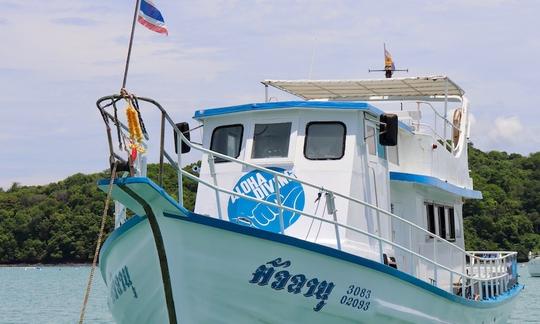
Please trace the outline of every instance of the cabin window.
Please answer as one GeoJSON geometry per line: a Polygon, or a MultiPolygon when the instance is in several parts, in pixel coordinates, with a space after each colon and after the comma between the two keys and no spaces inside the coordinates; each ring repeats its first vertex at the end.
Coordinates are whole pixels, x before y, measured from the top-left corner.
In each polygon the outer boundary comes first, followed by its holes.
{"type": "Polygon", "coordinates": [[[455,215],[454,217],[454,208],[450,208],[448,209],[449,221],[449,240],[455,240],[456,236],[455,215]]]}
{"type": "MultiPolygon", "coordinates": [[[[426,203],[427,229],[430,232],[450,241],[455,241],[459,225],[456,221],[455,215],[454,208],[448,206],[426,203]],[[438,212],[435,215],[435,209],[438,212]],[[438,224],[434,221],[437,220],[438,224]]],[[[432,235],[428,237],[433,238],[432,235]]]]}
{"type": "Polygon", "coordinates": [[[279,158],[288,157],[289,146],[291,127],[291,122],[286,123],[258,124],[255,124],[255,127],[253,139],[253,148],[251,158],[257,159],[262,158],[279,158]]]}
{"type": "Polygon", "coordinates": [[[344,156],[345,145],[346,125],[341,122],[309,122],[306,128],[306,137],[304,149],[304,155],[307,159],[314,160],[335,160],[340,159],[344,156]]]}
{"type": "Polygon", "coordinates": [[[366,129],[366,136],[365,140],[368,147],[368,152],[370,155],[377,156],[380,158],[385,159],[387,158],[386,149],[386,147],[380,144],[378,139],[379,131],[379,130],[372,126],[367,126],[366,129]]]}
{"type": "Polygon", "coordinates": [[[436,234],[435,218],[434,205],[430,204],[427,204],[426,206],[427,218],[427,227],[428,231],[434,234],[436,234]]]}
{"type": "MultiPolygon", "coordinates": [[[[213,151],[224,154],[231,157],[236,158],[240,155],[240,151],[241,147],[243,132],[243,126],[239,124],[233,125],[222,126],[215,128],[212,135],[210,149],[213,151]]],[[[217,157],[213,160],[216,162],[227,162],[227,160],[217,157]]]]}
{"type": "Polygon", "coordinates": [[[376,155],[376,150],[375,128],[371,126],[367,126],[366,137],[366,141],[368,148],[368,153],[371,155],[376,155]]]}
{"type": "Polygon", "coordinates": [[[377,128],[376,136],[377,148],[377,155],[381,158],[386,160],[387,159],[386,146],[381,145],[379,141],[380,130],[378,126],[377,128]]]}
{"type": "Polygon", "coordinates": [[[383,159],[386,159],[386,147],[380,144],[378,140],[378,135],[377,138],[377,148],[378,156],[383,159]]]}

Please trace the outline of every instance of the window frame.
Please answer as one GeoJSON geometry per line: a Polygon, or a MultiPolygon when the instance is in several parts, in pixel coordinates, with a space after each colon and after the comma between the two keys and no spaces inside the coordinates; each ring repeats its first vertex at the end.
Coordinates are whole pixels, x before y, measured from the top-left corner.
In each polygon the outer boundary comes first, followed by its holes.
{"type": "Polygon", "coordinates": [[[249,154],[249,159],[255,161],[260,161],[271,160],[269,161],[289,159],[291,155],[291,142],[293,141],[292,136],[294,124],[291,120],[279,121],[269,121],[259,122],[255,120],[252,125],[253,129],[252,128],[251,148],[249,154]],[[273,124],[290,124],[289,134],[288,135],[287,152],[286,156],[262,157],[253,157],[255,150],[256,143],[255,132],[257,125],[271,125],[273,124]]]}
{"type": "Polygon", "coordinates": [[[458,223],[458,219],[456,219],[456,213],[455,206],[450,204],[445,204],[427,201],[425,201],[424,204],[426,226],[425,229],[431,233],[426,235],[426,239],[431,239],[435,238],[430,234],[434,234],[450,242],[454,242],[460,237],[457,230],[460,225],[458,223]],[[433,224],[435,232],[432,232],[429,227],[430,223],[430,216],[428,210],[431,206],[433,208],[434,224],[433,224]],[[454,211],[453,212],[453,217],[450,217],[450,210],[454,211]],[[441,208],[444,214],[440,214],[441,208]],[[443,221],[441,224],[441,220],[443,221]]]}
{"type": "MultiPolygon", "coordinates": [[[[244,125],[242,124],[229,124],[227,125],[223,125],[216,127],[213,129],[211,138],[210,143],[210,150],[215,151],[212,149],[214,142],[214,136],[216,131],[223,128],[234,127],[240,126],[241,127],[241,131],[238,150],[238,151],[235,157],[227,155],[228,156],[236,159],[240,156],[242,149],[242,145],[244,137],[244,125]]],[[[216,157],[215,156],[214,162],[217,163],[232,162],[227,160],[216,157]]]]}
{"type": "Polygon", "coordinates": [[[346,147],[347,127],[345,123],[341,121],[311,121],[306,124],[305,131],[304,143],[303,152],[304,157],[308,160],[315,161],[334,160],[338,160],[342,159],[345,155],[346,147]],[[309,158],[306,154],[307,148],[307,144],[309,133],[309,127],[315,124],[335,124],[343,126],[344,131],[342,141],[342,148],[341,155],[336,158],[309,158]]]}

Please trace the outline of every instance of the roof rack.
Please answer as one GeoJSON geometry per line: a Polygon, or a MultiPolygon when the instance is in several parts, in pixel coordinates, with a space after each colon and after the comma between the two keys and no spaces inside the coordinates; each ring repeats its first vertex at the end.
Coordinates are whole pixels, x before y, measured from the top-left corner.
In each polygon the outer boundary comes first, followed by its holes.
{"type": "Polygon", "coordinates": [[[415,77],[384,79],[358,80],[265,80],[261,82],[266,86],[266,90],[270,85],[276,88],[307,100],[352,101],[373,101],[406,100],[447,101],[460,101],[465,92],[455,83],[446,76],[429,76],[425,77],[415,77]]]}

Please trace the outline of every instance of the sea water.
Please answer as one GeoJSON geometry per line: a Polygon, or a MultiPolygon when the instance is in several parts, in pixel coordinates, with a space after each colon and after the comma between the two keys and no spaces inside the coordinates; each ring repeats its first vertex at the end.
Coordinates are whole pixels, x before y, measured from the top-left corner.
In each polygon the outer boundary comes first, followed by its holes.
{"type": "Polygon", "coordinates": [[[540,323],[540,277],[531,277],[528,272],[526,264],[521,264],[518,266],[519,280],[520,284],[524,285],[525,289],[520,294],[517,298],[516,302],[514,305],[511,315],[509,319],[509,323],[540,323]]]}
{"type": "MultiPolygon", "coordinates": [[[[78,323],[82,303],[90,270],[90,266],[63,266],[61,267],[0,267],[0,323],[40,323],[47,324],[78,323]]],[[[518,297],[509,320],[510,323],[540,323],[540,277],[530,277],[525,264],[519,267],[521,285],[525,285],[525,289],[518,297]]],[[[107,308],[106,302],[107,290],[97,268],[84,323],[97,323],[110,324],[114,322],[107,308]]]]}
{"type": "MultiPolygon", "coordinates": [[[[90,266],[44,266],[42,267],[0,267],[0,323],[38,323],[49,324],[78,323],[82,304],[90,270],[90,266]]],[[[109,324],[114,322],[110,313],[107,308],[107,290],[98,269],[96,269],[92,288],[85,315],[85,323],[98,323],[109,324]]]]}

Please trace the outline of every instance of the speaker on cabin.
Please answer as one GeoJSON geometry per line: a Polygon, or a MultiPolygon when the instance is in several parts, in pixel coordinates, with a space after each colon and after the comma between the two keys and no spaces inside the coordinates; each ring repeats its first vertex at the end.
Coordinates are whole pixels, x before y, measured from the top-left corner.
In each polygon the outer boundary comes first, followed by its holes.
{"type": "MultiPolygon", "coordinates": [[[[180,131],[186,138],[189,142],[190,140],[190,133],[189,124],[186,122],[180,122],[182,123],[177,123],[176,126],[180,131]]],[[[187,153],[190,151],[191,147],[185,143],[183,141],[181,147],[181,152],[183,153],[187,153]]],[[[174,144],[175,146],[175,152],[178,153],[177,146],[178,148],[178,142],[177,144],[178,139],[173,129],[174,144]]]]}
{"type": "Polygon", "coordinates": [[[380,116],[380,124],[379,143],[384,146],[396,146],[398,139],[398,116],[395,114],[389,114],[385,113],[380,116]]]}

